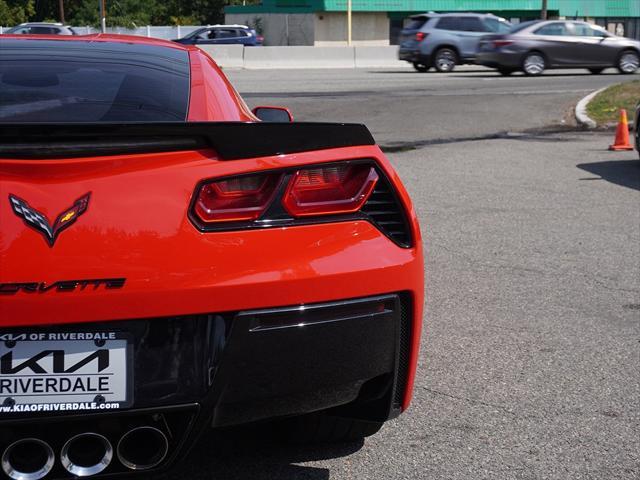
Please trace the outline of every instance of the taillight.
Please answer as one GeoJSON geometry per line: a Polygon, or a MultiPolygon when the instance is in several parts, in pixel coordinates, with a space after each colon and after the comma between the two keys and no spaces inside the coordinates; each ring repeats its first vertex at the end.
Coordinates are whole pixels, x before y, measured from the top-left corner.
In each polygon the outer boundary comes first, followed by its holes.
{"type": "Polygon", "coordinates": [[[510,40],[494,40],[493,43],[494,48],[498,48],[511,45],[514,42],[510,40]]]}
{"type": "Polygon", "coordinates": [[[301,167],[294,167],[204,181],[197,186],[189,211],[189,217],[195,227],[204,232],[226,231],[240,229],[286,227],[328,222],[333,218],[339,220],[368,221],[400,247],[409,248],[413,245],[410,227],[402,205],[396,196],[393,186],[383,173],[377,169],[373,160],[348,161],[301,167]]]}
{"type": "Polygon", "coordinates": [[[237,177],[216,181],[202,185],[199,191],[195,202],[194,211],[201,221],[207,223],[255,220],[265,211],[271,202],[278,186],[281,174],[268,173],[237,177]]]}
{"type": "Polygon", "coordinates": [[[428,33],[422,32],[417,32],[415,35],[415,40],[419,42],[425,39],[428,35],[428,33]]]}
{"type": "Polygon", "coordinates": [[[302,169],[295,172],[290,180],[283,198],[282,203],[286,210],[294,217],[298,217],[350,213],[358,211],[366,201],[373,190],[378,179],[378,175],[373,167],[366,164],[342,164],[302,169]]]}

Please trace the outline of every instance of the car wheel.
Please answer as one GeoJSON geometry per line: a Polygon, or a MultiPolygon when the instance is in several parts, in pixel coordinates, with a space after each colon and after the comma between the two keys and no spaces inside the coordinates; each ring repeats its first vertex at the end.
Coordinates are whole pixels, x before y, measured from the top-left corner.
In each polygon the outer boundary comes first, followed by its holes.
{"type": "Polygon", "coordinates": [[[545,60],[542,54],[538,52],[531,52],[526,55],[524,59],[522,68],[525,74],[529,76],[536,76],[541,75],[545,68],[546,64],[545,60]]]}
{"type": "Polygon", "coordinates": [[[617,67],[620,73],[625,74],[632,74],[636,72],[640,66],[640,56],[636,51],[627,50],[622,52],[618,59],[617,67]]]}
{"type": "Polygon", "coordinates": [[[454,70],[455,66],[458,62],[457,55],[455,51],[449,48],[440,48],[436,53],[434,59],[434,64],[437,71],[443,73],[450,72],[454,70]]]}
{"type": "Polygon", "coordinates": [[[604,68],[589,68],[590,73],[595,74],[601,74],[603,72],[604,68]]]}
{"type": "Polygon", "coordinates": [[[413,62],[413,66],[416,71],[423,73],[427,72],[430,70],[430,66],[421,63],[415,62],[413,62]]]}
{"type": "Polygon", "coordinates": [[[378,432],[382,426],[384,422],[369,421],[358,419],[335,416],[323,412],[319,412],[299,417],[286,419],[282,425],[285,442],[297,444],[330,443],[342,443],[359,441],[378,432]]]}
{"type": "Polygon", "coordinates": [[[502,75],[504,76],[508,76],[515,72],[514,71],[513,69],[503,68],[498,68],[498,72],[502,75]]]}

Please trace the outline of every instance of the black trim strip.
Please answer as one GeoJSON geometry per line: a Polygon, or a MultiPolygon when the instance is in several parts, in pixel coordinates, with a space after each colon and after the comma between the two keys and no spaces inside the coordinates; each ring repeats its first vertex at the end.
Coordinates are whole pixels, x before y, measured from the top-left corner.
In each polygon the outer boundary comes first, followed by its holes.
{"type": "Polygon", "coordinates": [[[43,124],[39,123],[19,124],[0,124],[0,158],[27,159],[45,159],[187,150],[211,148],[224,160],[230,160],[354,146],[374,145],[375,141],[366,127],[360,124],[295,122],[291,123],[247,122],[168,122],[162,123],[97,124],[78,123],[43,124]]]}

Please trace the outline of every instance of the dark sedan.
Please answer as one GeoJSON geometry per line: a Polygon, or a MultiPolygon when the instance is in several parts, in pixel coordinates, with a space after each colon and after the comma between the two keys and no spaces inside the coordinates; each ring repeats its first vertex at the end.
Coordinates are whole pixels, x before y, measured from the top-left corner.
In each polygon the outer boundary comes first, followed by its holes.
{"type": "Polygon", "coordinates": [[[616,36],[597,26],[585,22],[575,21],[536,21],[519,24],[506,34],[485,36],[480,42],[476,62],[496,69],[505,76],[520,70],[531,76],[540,75],[545,69],[558,68],[585,68],[596,75],[609,67],[616,67],[622,74],[633,74],[640,66],[640,42],[627,38],[616,36]]]}
{"type": "Polygon", "coordinates": [[[210,45],[239,44],[247,46],[261,46],[263,42],[263,37],[254,30],[245,25],[215,25],[213,26],[201,28],[190,33],[184,37],[172,41],[187,45],[210,45]]]}

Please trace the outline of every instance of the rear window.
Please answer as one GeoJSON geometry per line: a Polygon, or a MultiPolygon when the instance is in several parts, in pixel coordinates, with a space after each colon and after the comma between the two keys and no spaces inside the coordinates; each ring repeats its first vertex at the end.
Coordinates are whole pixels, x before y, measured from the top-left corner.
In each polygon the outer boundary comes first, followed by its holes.
{"type": "Polygon", "coordinates": [[[56,28],[52,27],[35,26],[31,26],[29,34],[58,34],[60,30],[56,28]]]}
{"type": "Polygon", "coordinates": [[[189,63],[187,51],[148,45],[100,42],[2,39],[0,43],[0,122],[154,122],[186,120],[189,96],[189,63]]]}
{"type": "Polygon", "coordinates": [[[538,35],[553,36],[560,36],[569,35],[565,22],[557,22],[555,23],[551,23],[543,26],[534,31],[534,34],[538,35]]]}
{"type": "Polygon", "coordinates": [[[488,31],[498,33],[508,33],[511,29],[511,24],[504,20],[500,20],[493,18],[485,18],[484,23],[488,31]]]}
{"type": "Polygon", "coordinates": [[[540,22],[538,21],[526,21],[528,22],[523,22],[515,25],[511,27],[510,33],[516,33],[525,29],[533,25],[534,24],[540,22]]]}
{"type": "Polygon", "coordinates": [[[236,29],[216,29],[215,32],[215,37],[219,39],[232,38],[238,37],[238,33],[236,29]]]}
{"type": "Polygon", "coordinates": [[[404,27],[405,29],[410,30],[417,30],[421,28],[429,19],[428,17],[411,17],[407,23],[404,27]]]}
{"type": "Polygon", "coordinates": [[[437,29],[447,30],[460,31],[462,26],[461,17],[441,17],[436,26],[437,29]]]}
{"type": "Polygon", "coordinates": [[[579,36],[605,37],[607,36],[605,31],[598,28],[593,28],[589,25],[584,23],[574,23],[572,24],[574,32],[574,35],[579,36]]]}
{"type": "Polygon", "coordinates": [[[453,16],[451,17],[442,17],[439,21],[436,27],[438,29],[458,31],[481,32],[489,31],[483,24],[478,17],[470,16],[457,17],[453,16]]]}

